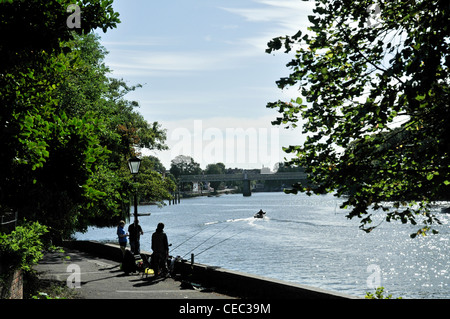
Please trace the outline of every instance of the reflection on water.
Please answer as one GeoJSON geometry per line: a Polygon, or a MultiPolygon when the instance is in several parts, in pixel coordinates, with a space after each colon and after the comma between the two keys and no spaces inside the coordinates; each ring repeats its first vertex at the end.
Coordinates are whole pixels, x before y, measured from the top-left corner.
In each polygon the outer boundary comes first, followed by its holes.
{"type": "MultiPolygon", "coordinates": [[[[345,211],[339,209],[339,201],[332,196],[289,195],[281,193],[254,193],[250,198],[236,194],[210,198],[206,197],[182,200],[180,204],[158,208],[154,206],[139,206],[139,213],[150,212],[152,216],[139,218],[145,233],[141,238],[141,248],[151,252],[151,234],[159,222],[164,222],[169,241],[173,244],[171,254],[187,257],[194,252],[196,262],[322,288],[364,297],[366,291],[374,291],[369,287],[373,279],[395,297],[412,298],[449,298],[450,269],[449,260],[450,219],[448,214],[439,214],[442,224],[438,228],[441,234],[412,239],[408,236],[418,227],[396,223],[384,223],[369,234],[358,229],[359,220],[347,220],[345,211]],[[266,218],[260,219],[252,217],[260,209],[267,211],[266,218]],[[376,274],[370,269],[379,269],[376,274]]],[[[98,229],[90,228],[86,234],[78,234],[76,238],[105,241],[116,241],[115,229],[108,228],[98,229]]],[[[374,212],[375,219],[381,213],[374,212]]],[[[440,213],[440,206],[435,210],[440,213]]]]}

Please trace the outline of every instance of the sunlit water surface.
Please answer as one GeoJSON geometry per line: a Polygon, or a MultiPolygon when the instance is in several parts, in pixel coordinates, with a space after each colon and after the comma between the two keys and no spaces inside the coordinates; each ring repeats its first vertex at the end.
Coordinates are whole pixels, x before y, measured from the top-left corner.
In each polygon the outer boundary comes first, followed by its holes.
{"type": "MultiPolygon", "coordinates": [[[[251,197],[244,197],[240,194],[184,199],[177,205],[170,205],[160,208],[153,206],[139,206],[139,213],[151,212],[151,216],[139,218],[144,234],[141,238],[141,250],[151,251],[151,235],[159,222],[163,222],[172,247],[171,254],[189,259],[193,252],[196,262],[311,286],[363,297],[367,291],[374,292],[373,286],[382,286],[395,297],[412,298],[449,298],[450,268],[449,258],[450,214],[440,214],[440,207],[435,207],[442,224],[437,227],[441,234],[411,239],[409,234],[418,229],[418,225],[384,222],[371,233],[365,233],[358,228],[360,220],[350,220],[345,217],[346,211],[339,209],[340,200],[330,195],[317,196],[289,195],[282,193],[253,193],[251,197]],[[252,216],[261,208],[267,212],[265,219],[257,219],[252,216]]],[[[90,228],[87,233],[75,235],[81,240],[116,241],[116,228],[90,228]]],[[[376,224],[382,220],[380,213],[375,213],[376,224]]]]}

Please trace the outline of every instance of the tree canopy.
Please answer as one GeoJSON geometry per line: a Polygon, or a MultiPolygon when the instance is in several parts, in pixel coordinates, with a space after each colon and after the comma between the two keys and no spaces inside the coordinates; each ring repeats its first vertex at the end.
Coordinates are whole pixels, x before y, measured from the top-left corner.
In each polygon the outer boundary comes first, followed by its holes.
{"type": "Polygon", "coordinates": [[[386,211],[385,221],[400,220],[404,223],[416,224],[419,219],[424,223],[411,237],[426,233],[437,219],[430,212],[430,202],[450,198],[450,133],[449,78],[450,56],[450,3],[445,0],[382,1],[377,0],[317,0],[313,15],[309,16],[310,27],[291,36],[279,37],[269,42],[267,52],[283,49],[287,52],[295,50],[295,56],[287,65],[291,73],[277,81],[278,88],[298,87],[299,97],[290,101],[279,101],[268,103],[267,107],[277,109],[281,115],[272,123],[288,127],[302,125],[306,140],[303,144],[286,147],[285,152],[296,155],[287,162],[303,167],[315,187],[307,188],[299,184],[293,190],[319,194],[333,192],[338,196],[346,196],[343,206],[353,208],[347,217],[361,217],[361,228],[367,232],[373,229],[370,209],[386,211]]]}
{"type": "MultiPolygon", "coordinates": [[[[225,170],[225,166],[223,163],[219,162],[219,163],[212,164],[208,164],[204,172],[206,174],[225,174],[226,168],[225,170]]],[[[217,181],[213,181],[215,182],[210,182],[210,186],[216,191],[217,191],[223,182],[217,181]]]]}
{"type": "MultiPolygon", "coordinates": [[[[0,2],[0,33],[4,36],[0,44],[0,160],[0,209],[8,208],[18,211],[21,218],[38,221],[49,226],[52,233],[67,235],[77,230],[84,230],[89,225],[108,226],[129,214],[130,196],[134,192],[133,182],[126,164],[128,158],[137,154],[138,148],[165,149],[165,132],[157,122],[149,123],[136,111],[139,103],[126,100],[125,94],[142,86],[130,86],[122,79],[114,79],[109,76],[110,70],[103,62],[107,51],[100,45],[99,37],[92,32],[101,29],[105,32],[119,23],[118,14],[112,10],[112,0],[76,1],[81,9],[81,27],[72,29],[67,24],[68,13],[67,8],[74,1],[56,0],[43,1],[33,0],[9,0],[0,2]]],[[[173,186],[155,177],[140,186],[154,188],[145,195],[156,201],[171,197],[169,191],[173,186]]]]}
{"type": "Polygon", "coordinates": [[[171,160],[171,164],[170,173],[176,178],[177,178],[181,175],[196,175],[201,174],[202,171],[199,163],[195,162],[193,158],[189,156],[183,155],[178,155],[178,156],[171,160]]]}

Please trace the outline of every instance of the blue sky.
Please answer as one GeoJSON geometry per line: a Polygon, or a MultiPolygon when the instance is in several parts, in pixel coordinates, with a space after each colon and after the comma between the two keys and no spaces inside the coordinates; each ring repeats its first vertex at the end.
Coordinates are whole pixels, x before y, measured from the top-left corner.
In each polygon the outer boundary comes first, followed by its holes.
{"type": "Polygon", "coordinates": [[[204,168],[208,163],[223,162],[228,167],[252,168],[271,167],[285,156],[280,147],[300,143],[303,139],[300,129],[293,131],[272,126],[269,122],[276,118],[278,112],[266,108],[267,103],[280,99],[288,101],[297,94],[294,90],[283,92],[276,87],[275,81],[289,74],[286,64],[293,56],[279,52],[273,55],[265,53],[267,42],[278,36],[295,34],[299,29],[305,31],[314,2],[297,0],[182,0],[160,1],[138,0],[114,0],[114,9],[120,13],[121,25],[105,34],[101,33],[102,43],[109,52],[105,62],[113,71],[112,76],[125,79],[130,85],[139,83],[145,86],[126,97],[140,103],[139,111],[149,122],[158,121],[167,131],[167,143],[171,150],[163,152],[145,152],[159,157],[167,169],[174,157],[181,154],[191,156],[204,168]]]}

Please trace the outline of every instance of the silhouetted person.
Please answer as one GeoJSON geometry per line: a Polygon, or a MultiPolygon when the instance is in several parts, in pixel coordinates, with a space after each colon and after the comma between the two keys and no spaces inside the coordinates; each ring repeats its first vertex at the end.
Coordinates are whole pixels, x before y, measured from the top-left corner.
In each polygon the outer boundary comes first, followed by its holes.
{"type": "Polygon", "coordinates": [[[128,229],[130,245],[131,252],[135,255],[141,254],[140,253],[140,236],[143,235],[143,232],[138,220],[139,219],[135,219],[134,223],[129,225],[128,229]]]}
{"type": "Polygon", "coordinates": [[[151,245],[153,253],[152,254],[152,260],[153,268],[155,272],[155,275],[159,275],[160,271],[167,273],[168,272],[167,265],[167,261],[166,263],[168,257],[169,249],[168,241],[166,233],[163,231],[164,227],[164,223],[158,223],[156,231],[152,235],[152,245],[151,245]]]}

